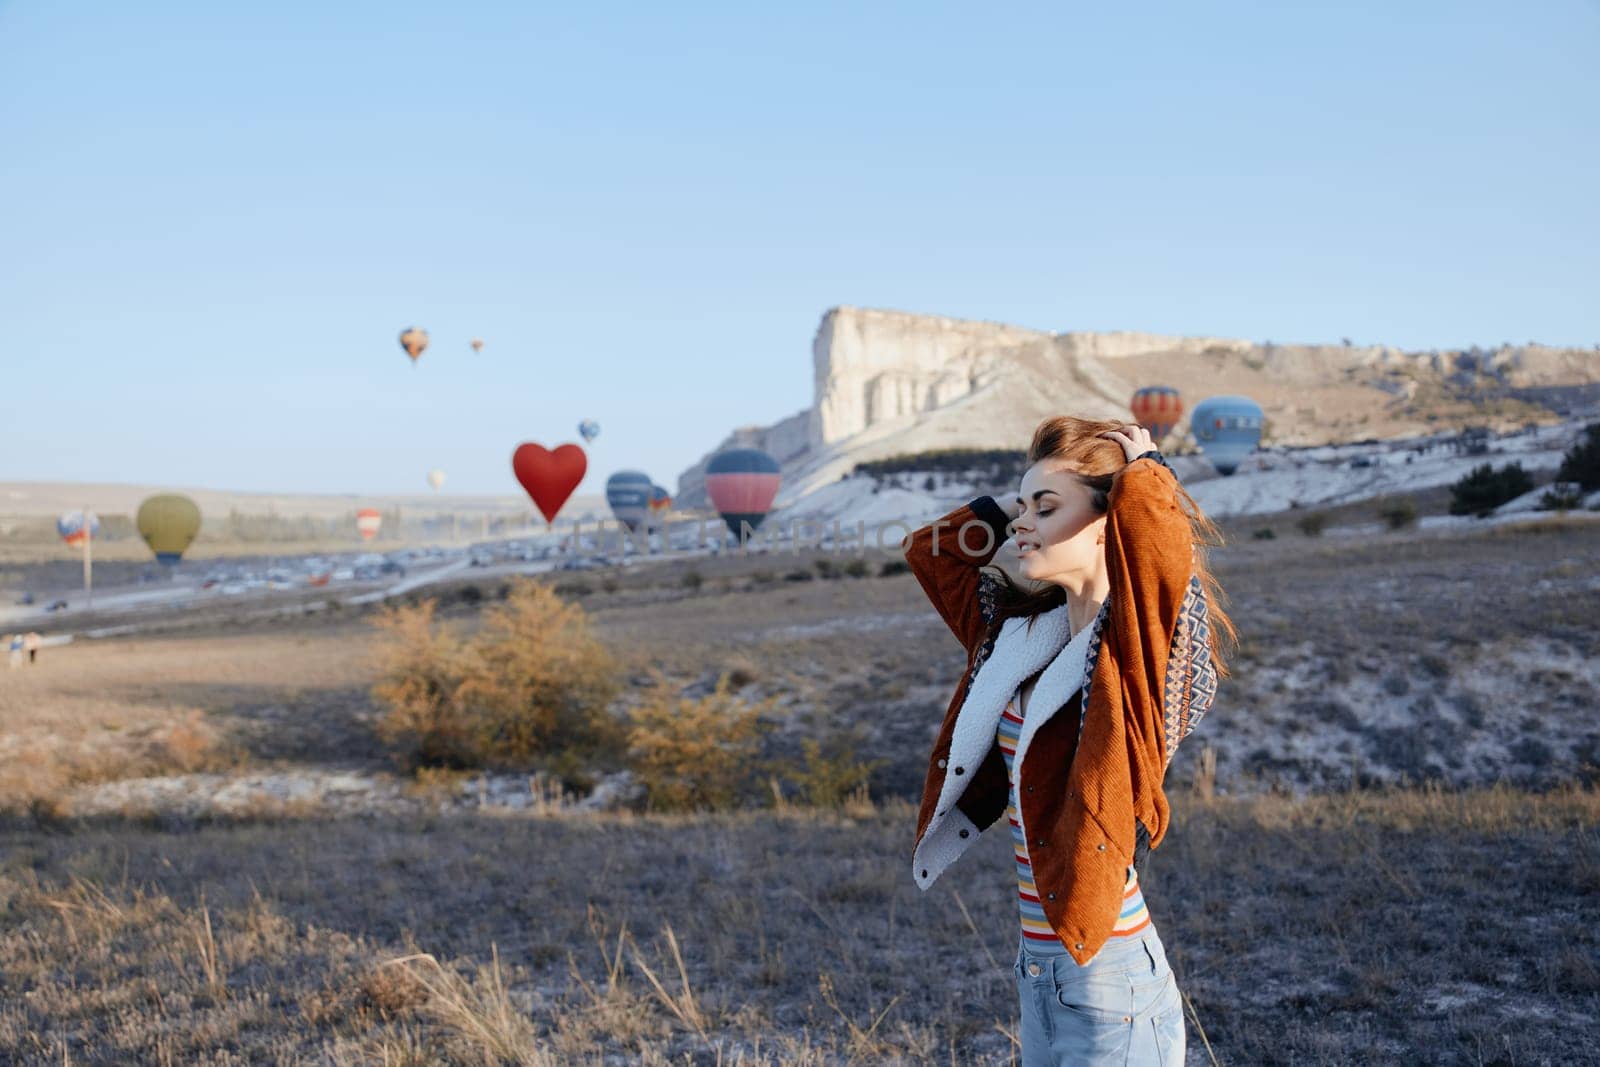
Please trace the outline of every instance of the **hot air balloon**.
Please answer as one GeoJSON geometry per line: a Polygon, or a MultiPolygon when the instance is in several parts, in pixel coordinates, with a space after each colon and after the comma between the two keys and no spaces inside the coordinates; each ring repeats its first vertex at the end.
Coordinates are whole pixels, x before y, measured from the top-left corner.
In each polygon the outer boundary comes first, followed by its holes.
{"type": "Polygon", "coordinates": [[[484,341],[480,338],[475,338],[470,340],[470,345],[475,353],[481,353],[484,346],[484,341]]]}
{"type": "Polygon", "coordinates": [[[57,521],[58,532],[67,545],[74,548],[81,547],[87,541],[100,535],[100,522],[95,512],[72,511],[61,514],[57,521]]]}
{"type": "Polygon", "coordinates": [[[1249,398],[1238,396],[1219,396],[1206,399],[1196,406],[1190,417],[1191,431],[1208,459],[1222,475],[1231,475],[1243,460],[1259,444],[1263,423],[1263,412],[1259,405],[1249,398]]]}
{"type": "Polygon", "coordinates": [[[650,498],[653,485],[648,475],[637,470],[623,470],[610,475],[606,483],[606,499],[615,517],[631,531],[637,530],[649,513],[650,498]]]}
{"type": "Polygon", "coordinates": [[[361,538],[366,541],[370,541],[375,538],[381,529],[382,521],[382,513],[376,508],[365,508],[357,511],[356,516],[356,525],[361,538]]]}
{"type": "Polygon", "coordinates": [[[657,485],[652,485],[649,507],[652,515],[658,515],[670,509],[672,502],[672,497],[664,487],[657,485]]]}
{"type": "Polygon", "coordinates": [[[564,443],[552,451],[534,443],[523,443],[514,450],[512,464],[515,475],[548,523],[552,523],[561,508],[581,481],[587,469],[587,457],[581,447],[573,443],[564,443]]]}
{"type": "Polygon", "coordinates": [[[578,431],[586,442],[591,442],[600,434],[600,426],[598,422],[592,419],[584,419],[578,425],[578,431]]]}
{"type": "Polygon", "coordinates": [[[1175,387],[1162,385],[1155,385],[1137,389],[1130,402],[1130,408],[1135,421],[1149,431],[1158,444],[1179,422],[1183,411],[1181,395],[1175,387]]]}
{"type": "Polygon", "coordinates": [[[748,523],[752,530],[757,529],[769,511],[780,484],[780,468],[776,460],[764,451],[752,448],[736,448],[718,454],[711,459],[706,470],[706,488],[708,495],[729,529],[736,537],[740,535],[742,523],[748,523]]]}
{"type": "Polygon", "coordinates": [[[176,494],[161,494],[145,499],[139,507],[136,518],[137,529],[159,562],[168,565],[175,565],[198,534],[202,522],[199,507],[188,497],[176,494]]]}
{"type": "Polygon", "coordinates": [[[399,335],[400,345],[410,358],[414,365],[420,356],[428,346],[429,338],[425,330],[415,327],[409,327],[399,335]]]}
{"type": "Polygon", "coordinates": [[[427,483],[436,492],[442,488],[446,481],[446,474],[441,470],[436,469],[428,472],[427,477],[427,483]]]}

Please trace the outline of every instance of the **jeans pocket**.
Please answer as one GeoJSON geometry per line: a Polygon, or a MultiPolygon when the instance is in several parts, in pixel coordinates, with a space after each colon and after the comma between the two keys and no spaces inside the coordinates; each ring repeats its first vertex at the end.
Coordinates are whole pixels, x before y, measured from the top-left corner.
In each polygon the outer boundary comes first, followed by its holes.
{"type": "Polygon", "coordinates": [[[1159,1067],[1183,1067],[1186,1059],[1186,1032],[1183,1002],[1173,983],[1171,1005],[1158,1012],[1151,1021],[1155,1054],[1154,1063],[1159,1067]]]}
{"type": "Polygon", "coordinates": [[[1120,1062],[1127,1054],[1134,1027],[1130,987],[1125,979],[1098,977],[1065,979],[1057,988],[1051,1013],[1053,1022],[1052,1048],[1058,1064],[1098,1064],[1120,1062]]]}

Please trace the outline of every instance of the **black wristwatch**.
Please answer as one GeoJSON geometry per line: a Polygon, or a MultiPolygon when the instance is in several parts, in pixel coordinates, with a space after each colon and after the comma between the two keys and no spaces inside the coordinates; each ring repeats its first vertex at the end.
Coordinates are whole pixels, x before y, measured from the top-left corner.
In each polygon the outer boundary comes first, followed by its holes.
{"type": "Polygon", "coordinates": [[[1160,451],[1156,449],[1151,449],[1133,458],[1136,460],[1143,459],[1152,459],[1175,474],[1175,472],[1160,451]]]}

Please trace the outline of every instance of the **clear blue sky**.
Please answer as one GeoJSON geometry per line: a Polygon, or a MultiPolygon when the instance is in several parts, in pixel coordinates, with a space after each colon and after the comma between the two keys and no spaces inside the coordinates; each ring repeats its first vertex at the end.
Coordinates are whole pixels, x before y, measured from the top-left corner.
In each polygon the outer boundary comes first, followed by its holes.
{"type": "Polygon", "coordinates": [[[1539,3],[1143,4],[894,5],[752,4],[88,3],[0,2],[0,477],[369,493],[420,490],[429,467],[449,471],[451,491],[513,492],[508,455],[518,441],[574,441],[580,417],[602,422],[584,492],[620,466],[639,466],[666,484],[737,425],[773,421],[810,403],[812,334],[825,308],[847,302],[1060,329],[1116,329],[1427,347],[1526,341],[1600,343],[1600,7],[1591,0],[1539,3]],[[434,345],[413,370],[395,340],[412,322],[430,330],[434,345]]]}

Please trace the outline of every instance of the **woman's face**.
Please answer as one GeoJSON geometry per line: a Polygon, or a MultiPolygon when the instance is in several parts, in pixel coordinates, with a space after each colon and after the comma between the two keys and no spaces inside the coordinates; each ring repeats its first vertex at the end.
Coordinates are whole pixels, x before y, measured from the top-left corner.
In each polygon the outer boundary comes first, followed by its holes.
{"type": "Polygon", "coordinates": [[[1106,517],[1093,506],[1093,491],[1081,482],[1061,460],[1041,460],[1024,473],[1019,492],[1020,512],[1011,527],[1022,577],[1032,581],[1053,582],[1069,576],[1081,578],[1094,575],[1103,564],[1104,553],[1101,541],[1106,517]]]}

